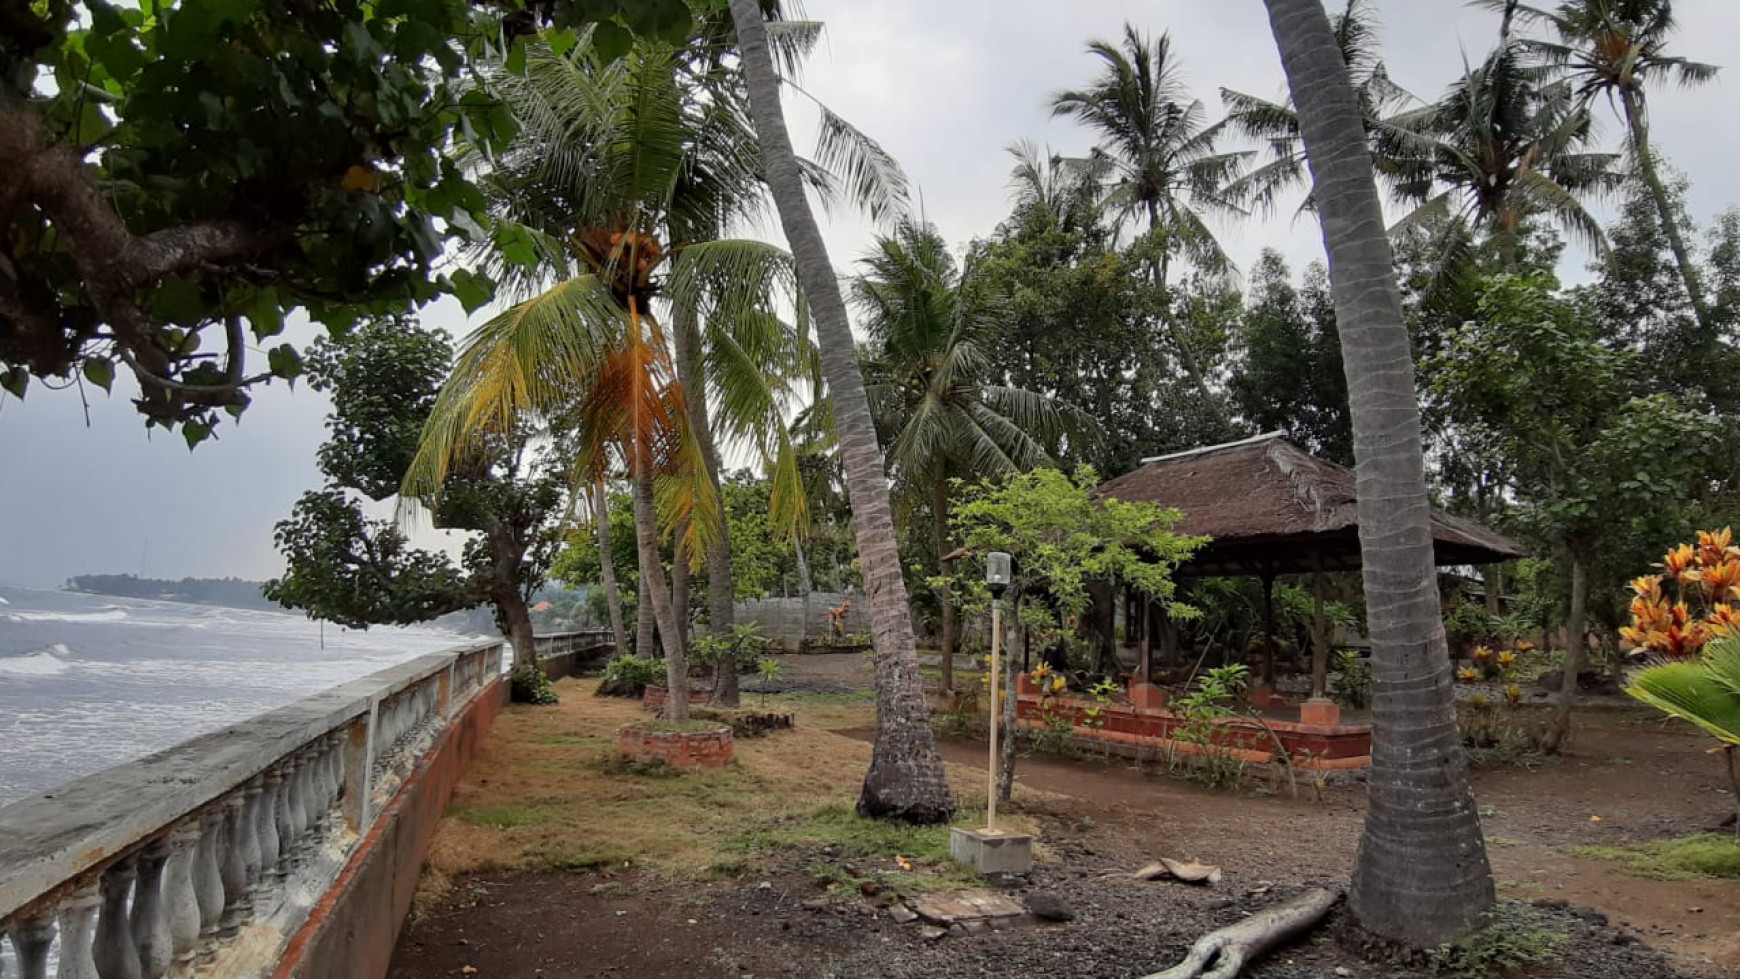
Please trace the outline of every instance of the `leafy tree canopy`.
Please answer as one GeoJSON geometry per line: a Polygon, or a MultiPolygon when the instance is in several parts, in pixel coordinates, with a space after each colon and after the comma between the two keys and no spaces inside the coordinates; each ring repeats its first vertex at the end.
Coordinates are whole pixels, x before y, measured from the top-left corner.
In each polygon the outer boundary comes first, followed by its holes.
{"type": "Polygon", "coordinates": [[[1012,589],[1020,596],[1044,595],[1044,602],[1022,602],[1022,620],[1041,626],[1060,625],[1085,611],[1089,603],[1088,583],[1107,581],[1126,584],[1170,606],[1173,616],[1190,617],[1195,610],[1174,601],[1173,570],[1209,539],[1176,534],[1171,531],[1183,514],[1154,504],[1094,498],[1100,479],[1091,467],[1081,466],[1071,475],[1055,469],[1041,469],[971,486],[958,486],[960,498],[951,521],[953,534],[969,555],[945,585],[969,607],[984,607],[988,600],[983,571],[984,554],[1004,550],[1014,557],[1012,589]]]}
{"type": "Polygon", "coordinates": [[[0,387],[22,398],[32,377],[60,385],[82,380],[108,390],[121,369],[139,380],[138,406],[149,424],[180,428],[191,447],[209,435],[223,412],[241,413],[252,385],[296,377],[304,368],[292,344],[274,343],[290,310],[303,309],[338,335],[363,318],[408,309],[452,290],[474,306],[492,292],[488,279],[434,267],[451,237],[470,241],[482,233],[484,199],[454,156],[464,147],[487,155],[505,147],[517,128],[510,113],[469,78],[470,60],[544,24],[567,33],[593,22],[596,43],[622,49],[634,32],[681,39],[692,24],[683,0],[570,0],[476,3],[465,0],[172,0],[135,7],[98,0],[0,1],[0,171],[9,175],[0,215],[0,387]],[[265,364],[249,362],[249,347],[266,348],[265,364]]]}

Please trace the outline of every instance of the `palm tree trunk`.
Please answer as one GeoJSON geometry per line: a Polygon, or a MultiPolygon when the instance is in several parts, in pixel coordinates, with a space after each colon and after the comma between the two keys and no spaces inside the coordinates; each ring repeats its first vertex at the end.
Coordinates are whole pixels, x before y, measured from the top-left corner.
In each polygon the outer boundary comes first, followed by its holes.
{"type": "MultiPolygon", "coordinates": [[[[695,309],[680,307],[674,310],[673,320],[677,375],[683,384],[690,429],[702,454],[708,481],[723,506],[722,468],[716,440],[712,430],[702,359],[703,342],[695,309]]],[[[728,636],[734,623],[734,590],[731,549],[728,528],[720,527],[720,533],[708,544],[705,558],[707,577],[708,632],[728,636]]],[[[724,658],[717,663],[712,701],[717,705],[735,708],[741,704],[735,660],[724,658]]]]}
{"type": "MultiPolygon", "coordinates": [[[[800,596],[806,596],[815,591],[815,587],[810,566],[804,549],[801,535],[793,537],[794,556],[798,581],[798,588],[800,596]]],[[[837,580],[835,586],[838,591],[837,580]]]]}
{"type": "Polygon", "coordinates": [[[1372,759],[1367,816],[1350,892],[1350,907],[1364,927],[1387,939],[1424,949],[1463,934],[1496,899],[1454,710],[1451,667],[1440,615],[1412,355],[1360,110],[1321,0],[1265,0],[1297,110],[1325,240],[1352,412],[1363,576],[1374,662],[1372,759]]]}
{"type": "Polygon", "coordinates": [[[929,723],[888,494],[884,457],[876,438],[854,341],[835,272],[805,194],[803,178],[783,118],[779,88],[758,0],[730,0],[764,168],[817,330],[823,368],[829,385],[876,650],[877,736],[857,807],[861,814],[922,823],[943,822],[953,815],[954,805],[929,723]]]}
{"type": "MultiPolygon", "coordinates": [[[[688,720],[687,663],[670,591],[666,582],[659,553],[653,483],[647,461],[640,460],[631,479],[638,552],[643,594],[650,599],[652,617],[657,623],[665,658],[668,697],[664,717],[674,723],[688,720]]],[[[646,616],[648,610],[642,608],[641,615],[646,616]]]]}
{"type": "MultiPolygon", "coordinates": [[[[638,656],[651,657],[656,655],[655,644],[655,631],[656,623],[650,591],[651,581],[642,574],[638,580],[636,616],[636,641],[635,652],[638,656]]],[[[637,563],[640,557],[639,547],[637,539],[637,563]]],[[[637,566],[644,567],[644,561],[637,566]]]]}
{"type": "Polygon", "coordinates": [[[1628,126],[1630,143],[1641,174],[1653,198],[1664,235],[1668,240],[1699,326],[1708,330],[1709,313],[1696,269],[1680,229],[1665,187],[1656,168],[1649,142],[1647,127],[1636,91],[1628,87],[1621,90],[1622,103],[1628,126]]]}
{"type": "Polygon", "coordinates": [[[1570,554],[1571,576],[1569,607],[1566,621],[1567,643],[1559,692],[1554,707],[1553,721],[1543,737],[1540,748],[1544,753],[1553,754],[1559,751],[1568,735],[1578,687],[1578,676],[1583,667],[1585,640],[1585,624],[1587,601],[1587,561],[1574,549],[1570,554]]]}
{"type": "MultiPolygon", "coordinates": [[[[1168,285],[1170,260],[1170,241],[1168,241],[1159,258],[1150,268],[1153,284],[1166,304],[1166,311],[1163,315],[1164,326],[1186,372],[1204,397],[1210,396],[1200,362],[1179,330],[1173,314],[1168,285]]],[[[1150,234],[1156,230],[1160,222],[1158,210],[1154,201],[1150,200],[1147,204],[1150,234]]]]}
{"type": "Polygon", "coordinates": [[[672,602],[678,633],[678,643],[686,650],[690,642],[689,608],[692,574],[690,549],[686,540],[689,530],[689,520],[682,520],[676,527],[674,533],[675,546],[671,579],[672,602]]]}
{"type": "Polygon", "coordinates": [[[610,544],[609,517],[609,502],[604,480],[600,480],[595,489],[595,519],[602,583],[605,590],[612,631],[613,642],[618,653],[624,653],[628,651],[624,612],[620,587],[616,576],[610,544]]]}
{"type": "MultiPolygon", "coordinates": [[[[941,687],[945,694],[953,690],[954,658],[958,639],[957,632],[956,610],[949,589],[945,586],[938,592],[941,608],[941,687]]],[[[946,557],[948,553],[948,503],[946,479],[946,470],[940,470],[935,479],[932,505],[934,537],[939,563],[939,575],[946,580],[950,576],[953,562],[946,557]]]]}

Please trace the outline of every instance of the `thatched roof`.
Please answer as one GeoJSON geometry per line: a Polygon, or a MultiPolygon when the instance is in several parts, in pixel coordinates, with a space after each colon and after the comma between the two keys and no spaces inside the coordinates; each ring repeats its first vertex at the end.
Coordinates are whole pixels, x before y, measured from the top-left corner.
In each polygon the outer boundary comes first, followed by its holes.
{"type": "MultiPolygon", "coordinates": [[[[1314,570],[1349,570],[1359,567],[1355,480],[1352,470],[1314,457],[1274,433],[1150,459],[1139,469],[1101,485],[1099,494],[1122,500],[1151,502],[1183,511],[1180,533],[1211,536],[1214,540],[1180,571],[1186,575],[1290,574],[1314,570]]],[[[1523,555],[1516,543],[1472,521],[1433,510],[1432,519],[1438,565],[1486,564],[1523,555]]]]}

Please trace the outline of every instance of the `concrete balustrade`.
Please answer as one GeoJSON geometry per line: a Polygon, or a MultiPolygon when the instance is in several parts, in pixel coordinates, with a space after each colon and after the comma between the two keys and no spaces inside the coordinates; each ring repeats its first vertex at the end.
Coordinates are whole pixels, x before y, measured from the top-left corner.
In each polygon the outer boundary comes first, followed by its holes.
{"type": "Polygon", "coordinates": [[[0,808],[0,939],[0,979],[184,979],[273,975],[284,949],[329,891],[378,818],[429,753],[486,690],[499,708],[502,647],[492,640],[417,659],[131,763],[74,782],[46,795],[0,808]]]}

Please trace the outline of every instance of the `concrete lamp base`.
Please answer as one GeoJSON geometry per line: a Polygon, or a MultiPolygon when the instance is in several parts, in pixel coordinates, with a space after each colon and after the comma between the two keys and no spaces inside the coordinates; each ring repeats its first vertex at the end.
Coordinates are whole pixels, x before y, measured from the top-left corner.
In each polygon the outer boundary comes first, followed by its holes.
{"type": "Polygon", "coordinates": [[[951,829],[950,849],[953,860],[987,877],[1027,874],[1031,871],[1033,860],[1033,836],[1026,834],[955,827],[951,829]]]}

